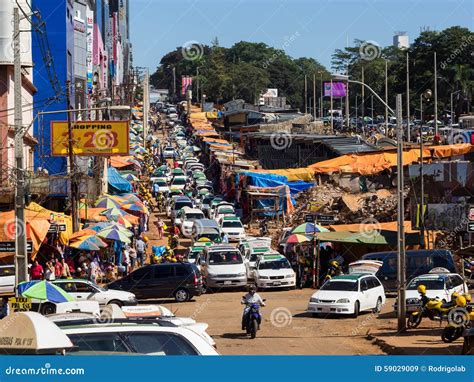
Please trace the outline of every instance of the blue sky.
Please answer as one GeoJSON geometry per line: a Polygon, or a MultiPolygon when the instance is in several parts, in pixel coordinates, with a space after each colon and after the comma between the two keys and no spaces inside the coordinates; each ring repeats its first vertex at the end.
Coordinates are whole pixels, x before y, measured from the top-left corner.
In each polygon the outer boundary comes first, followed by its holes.
{"type": "Polygon", "coordinates": [[[263,42],[271,46],[284,50],[292,57],[313,57],[326,66],[330,66],[331,56],[335,49],[345,47],[347,41],[352,42],[355,38],[373,41],[382,46],[390,45],[395,31],[406,31],[410,39],[410,43],[419,35],[421,27],[433,30],[441,30],[451,26],[458,25],[472,29],[474,21],[474,1],[468,0],[276,0],[131,0],[131,36],[133,44],[134,64],[138,66],[148,66],[153,72],[163,55],[190,41],[208,44],[217,36],[221,46],[229,47],[239,41],[263,42]]]}

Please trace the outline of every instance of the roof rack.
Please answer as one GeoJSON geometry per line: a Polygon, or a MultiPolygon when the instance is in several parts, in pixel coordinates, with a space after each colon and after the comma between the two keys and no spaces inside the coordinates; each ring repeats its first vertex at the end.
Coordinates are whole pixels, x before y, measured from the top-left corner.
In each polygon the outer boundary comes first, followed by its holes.
{"type": "Polygon", "coordinates": [[[83,325],[98,325],[121,324],[139,324],[156,325],[164,327],[177,327],[177,325],[172,322],[162,318],[158,317],[133,317],[131,318],[119,318],[111,319],[107,318],[99,319],[101,318],[96,318],[61,321],[56,321],[55,324],[59,327],[65,327],[83,325]]]}

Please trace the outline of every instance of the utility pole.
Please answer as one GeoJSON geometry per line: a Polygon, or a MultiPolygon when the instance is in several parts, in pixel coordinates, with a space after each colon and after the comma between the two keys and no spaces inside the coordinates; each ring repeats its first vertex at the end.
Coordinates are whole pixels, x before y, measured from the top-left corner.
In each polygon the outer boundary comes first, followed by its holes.
{"type": "Polygon", "coordinates": [[[407,120],[407,141],[411,143],[411,137],[410,116],[410,99],[409,78],[409,54],[407,51],[406,58],[406,94],[407,92],[406,101],[406,106],[407,112],[406,110],[407,120]]]}
{"type": "Polygon", "coordinates": [[[22,88],[20,34],[20,19],[18,7],[15,7],[13,15],[14,21],[13,39],[14,47],[14,115],[16,175],[15,215],[15,267],[16,285],[21,282],[28,280],[28,262],[25,211],[25,182],[23,133],[22,104],[22,88]]]}
{"type": "MultiPolygon", "coordinates": [[[[349,98],[349,81],[346,81],[346,95],[345,99],[346,123],[346,128],[349,129],[350,127],[350,117],[349,98]]],[[[347,76],[348,74],[348,69],[347,71],[347,76]]]]}
{"type": "Polygon", "coordinates": [[[435,132],[435,136],[439,135],[438,134],[438,123],[437,125],[438,117],[438,107],[437,100],[438,102],[437,93],[437,55],[435,51],[434,54],[434,116],[435,132]]]}
{"type": "Polygon", "coordinates": [[[388,132],[388,87],[388,62],[389,61],[385,60],[385,134],[389,133],[388,132]]]}
{"type": "MultiPolygon", "coordinates": [[[[364,132],[365,112],[365,87],[366,86],[362,85],[361,94],[362,97],[361,102],[361,108],[362,122],[362,126],[364,132]]],[[[361,80],[362,84],[365,84],[365,70],[364,66],[362,66],[361,71],[361,80]]]]}
{"type": "Polygon", "coordinates": [[[333,81],[331,77],[330,86],[330,118],[331,134],[333,131],[333,81]]]}
{"type": "Polygon", "coordinates": [[[405,248],[404,217],[404,200],[403,193],[404,185],[403,162],[403,136],[402,113],[402,95],[397,93],[396,102],[397,134],[397,183],[398,205],[398,260],[397,264],[398,296],[397,312],[398,332],[404,332],[406,329],[406,310],[405,285],[406,281],[405,248]]]}
{"type": "Polygon", "coordinates": [[[173,79],[173,103],[176,99],[176,69],[173,65],[172,71],[173,79]]]}
{"type": "Polygon", "coordinates": [[[316,76],[314,72],[313,75],[313,117],[316,121],[316,76]]]}
{"type": "Polygon", "coordinates": [[[320,71],[320,85],[321,89],[320,98],[320,118],[323,118],[323,102],[324,98],[323,79],[323,71],[320,71]]]}
{"type": "Polygon", "coordinates": [[[145,71],[143,83],[143,141],[146,148],[146,140],[148,132],[148,128],[149,108],[150,104],[149,93],[149,71],[146,67],[145,71]]]}
{"type": "Polygon", "coordinates": [[[73,229],[73,233],[79,231],[78,210],[78,192],[77,175],[75,172],[75,165],[73,149],[73,133],[71,113],[70,94],[71,83],[69,79],[66,82],[66,90],[67,112],[68,134],[68,147],[69,167],[71,202],[71,213],[73,229]]]}
{"type": "Polygon", "coordinates": [[[307,114],[307,77],[305,73],[304,80],[304,113],[307,114]]]}
{"type": "Polygon", "coordinates": [[[197,82],[196,89],[196,102],[199,103],[200,101],[199,96],[200,88],[199,90],[200,85],[199,76],[199,67],[197,67],[196,84],[197,82]]]}

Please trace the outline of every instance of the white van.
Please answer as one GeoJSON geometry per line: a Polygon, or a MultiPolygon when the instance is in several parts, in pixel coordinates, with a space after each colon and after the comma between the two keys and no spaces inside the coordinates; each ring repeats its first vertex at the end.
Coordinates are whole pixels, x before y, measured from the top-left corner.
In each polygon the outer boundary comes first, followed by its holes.
{"type": "Polygon", "coordinates": [[[206,288],[244,288],[247,284],[247,274],[245,265],[240,252],[238,249],[232,246],[223,244],[216,244],[204,249],[204,259],[201,264],[202,273],[206,283],[206,288]]]}

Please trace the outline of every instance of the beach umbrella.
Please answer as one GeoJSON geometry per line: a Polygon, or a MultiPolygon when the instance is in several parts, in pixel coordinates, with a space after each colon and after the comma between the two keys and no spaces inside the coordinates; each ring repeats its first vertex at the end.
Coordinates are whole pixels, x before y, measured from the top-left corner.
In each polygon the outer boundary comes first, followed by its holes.
{"type": "Polygon", "coordinates": [[[90,241],[86,240],[78,241],[71,243],[68,245],[69,247],[81,250],[88,251],[99,251],[100,247],[96,244],[91,241],[90,241]]]}
{"type": "Polygon", "coordinates": [[[100,215],[107,216],[107,217],[118,216],[124,216],[128,215],[128,213],[121,209],[121,205],[120,207],[117,208],[117,207],[107,209],[101,212],[100,215]]]}
{"type": "Polygon", "coordinates": [[[118,230],[126,236],[128,237],[132,237],[133,235],[133,233],[129,230],[123,226],[117,223],[113,223],[108,227],[107,227],[101,231],[116,230],[118,230]]]}
{"type": "Polygon", "coordinates": [[[312,239],[307,236],[300,234],[293,234],[289,236],[286,241],[286,244],[297,244],[301,243],[308,242],[312,239]]]}
{"type": "Polygon", "coordinates": [[[137,212],[146,213],[148,212],[146,207],[141,203],[127,203],[129,204],[125,204],[120,207],[124,210],[129,211],[133,211],[137,212]]]}
{"type": "Polygon", "coordinates": [[[125,243],[129,243],[131,242],[129,238],[121,231],[117,229],[107,229],[98,233],[97,236],[107,240],[119,241],[125,243]]]}
{"type": "Polygon", "coordinates": [[[126,180],[131,181],[137,181],[138,179],[135,175],[131,174],[127,174],[125,177],[126,180]]]}
{"type": "Polygon", "coordinates": [[[133,151],[137,154],[142,154],[146,153],[146,149],[141,146],[139,147],[133,151]]]}
{"type": "Polygon", "coordinates": [[[129,228],[133,226],[133,225],[126,217],[122,216],[112,216],[109,218],[113,221],[118,223],[126,228],[129,228]]]}
{"type": "Polygon", "coordinates": [[[304,223],[292,229],[291,233],[307,234],[311,234],[319,232],[328,232],[330,231],[326,228],[322,226],[312,223],[304,223]]]}
{"type": "Polygon", "coordinates": [[[71,241],[81,239],[88,236],[95,235],[96,232],[92,229],[91,228],[87,228],[79,231],[70,235],[69,240],[71,241]]]}
{"type": "Polygon", "coordinates": [[[100,222],[88,227],[96,233],[101,231],[102,230],[106,228],[109,228],[113,226],[113,223],[109,222],[100,222]]]}
{"type": "Polygon", "coordinates": [[[130,194],[126,194],[120,195],[120,198],[122,198],[124,202],[133,203],[137,202],[142,203],[141,199],[136,195],[134,194],[128,193],[130,194]]]}
{"type": "Polygon", "coordinates": [[[95,206],[97,208],[111,209],[112,208],[120,208],[120,203],[119,203],[110,196],[106,195],[108,196],[102,196],[96,201],[95,206]]]}
{"type": "MultiPolygon", "coordinates": [[[[75,243],[82,242],[86,241],[92,243],[96,245],[100,248],[104,248],[108,246],[109,245],[100,238],[96,236],[96,232],[94,231],[93,230],[94,234],[92,235],[83,237],[76,239],[78,240],[73,240],[73,244],[75,245],[79,245],[75,243]]],[[[71,245],[69,245],[75,248],[77,248],[75,246],[71,245]]]]}
{"type": "Polygon", "coordinates": [[[59,303],[73,301],[75,299],[61,288],[45,280],[37,282],[30,282],[20,283],[18,286],[18,290],[20,294],[24,297],[35,299],[42,301],[49,301],[55,303],[59,303]]]}

